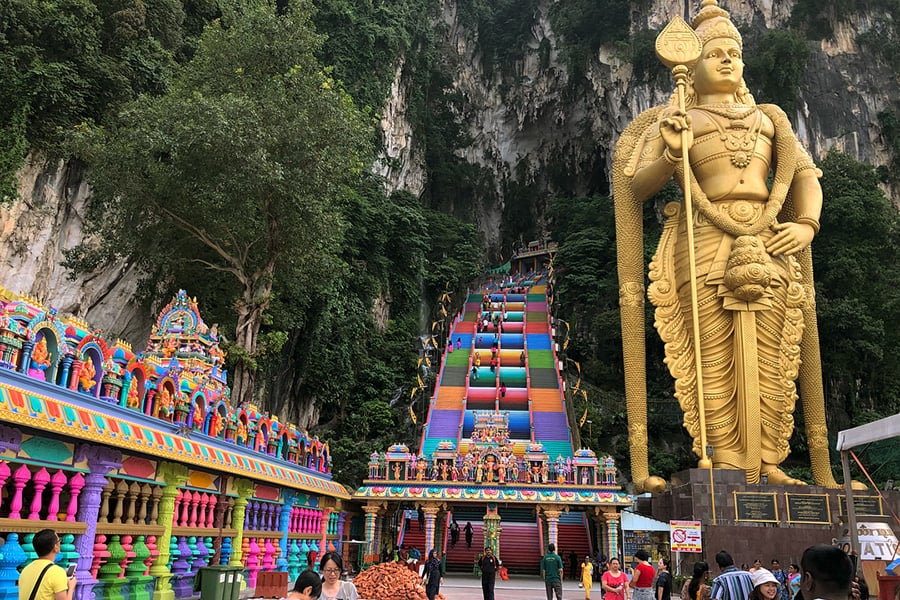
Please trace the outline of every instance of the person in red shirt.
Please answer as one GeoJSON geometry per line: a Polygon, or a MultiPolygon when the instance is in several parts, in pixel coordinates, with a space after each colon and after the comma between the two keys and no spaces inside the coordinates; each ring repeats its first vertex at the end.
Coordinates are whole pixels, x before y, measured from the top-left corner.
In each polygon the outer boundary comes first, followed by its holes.
{"type": "Polygon", "coordinates": [[[650,557],[649,553],[645,549],[640,549],[635,552],[634,557],[638,562],[634,569],[630,586],[632,590],[632,596],[633,600],[653,600],[653,594],[652,587],[655,576],[655,570],[649,561],[650,557]]]}

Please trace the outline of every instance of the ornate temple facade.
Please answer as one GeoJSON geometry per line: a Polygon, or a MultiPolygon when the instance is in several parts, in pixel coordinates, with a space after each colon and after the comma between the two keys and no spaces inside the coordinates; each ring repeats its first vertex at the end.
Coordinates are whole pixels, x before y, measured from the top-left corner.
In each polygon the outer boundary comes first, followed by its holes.
{"type": "Polygon", "coordinates": [[[0,427],[0,536],[5,540],[0,555],[0,599],[17,597],[18,569],[36,557],[30,540],[36,531],[54,528],[62,538],[61,564],[77,563],[77,598],[167,598],[191,596],[198,568],[209,565],[230,565],[242,570],[252,588],[262,573],[284,571],[292,578],[325,551],[341,548],[350,531],[347,490],[332,480],[329,444],[250,405],[231,407],[217,328],[203,322],[196,301],[181,290],[160,313],[145,351],[136,354],[120,339],[111,344],[101,331],[90,330],[85,322],[44,307],[41,302],[0,289],[0,427]]]}

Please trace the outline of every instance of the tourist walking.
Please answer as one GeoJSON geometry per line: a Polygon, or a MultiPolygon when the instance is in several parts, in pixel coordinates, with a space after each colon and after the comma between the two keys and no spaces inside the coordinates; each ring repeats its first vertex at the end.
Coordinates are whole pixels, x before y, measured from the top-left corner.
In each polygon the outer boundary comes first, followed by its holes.
{"type": "Polygon", "coordinates": [[[800,589],[800,585],[801,577],[799,565],[795,563],[790,563],[788,570],[788,582],[791,600],[795,599],[800,589]]]}
{"type": "Polygon", "coordinates": [[[592,587],[593,577],[593,565],[590,556],[585,556],[584,562],[581,565],[581,582],[580,587],[583,587],[585,594],[585,600],[590,600],[590,592],[592,587]]]}
{"type": "Polygon", "coordinates": [[[579,579],[579,566],[577,554],[573,549],[568,556],[569,563],[570,575],[571,579],[575,580],[579,579]]]}
{"type": "Polygon", "coordinates": [[[35,534],[32,540],[32,546],[38,558],[25,567],[19,576],[18,585],[18,594],[19,600],[72,600],[77,581],[74,574],[68,575],[66,570],[55,564],[55,560],[60,551],[61,540],[56,532],[51,529],[44,529],[35,534]]]}
{"type": "Polygon", "coordinates": [[[483,596],[483,600],[494,600],[494,589],[497,569],[499,566],[499,561],[493,554],[491,547],[486,547],[483,555],[479,561],[478,565],[481,572],[481,577],[483,596]]]}
{"type": "Polygon", "coordinates": [[[292,590],[287,596],[287,600],[315,600],[320,597],[322,590],[322,579],[318,574],[311,570],[307,570],[299,574],[292,590]]]}
{"type": "Polygon", "coordinates": [[[654,600],[670,600],[673,581],[670,571],[670,559],[661,556],[657,564],[658,573],[654,585],[654,600]]]}
{"type": "Polygon", "coordinates": [[[546,596],[547,600],[552,600],[552,596],[555,592],[556,600],[562,600],[562,580],[564,573],[564,568],[562,560],[556,552],[555,544],[551,543],[548,546],[548,550],[541,561],[540,571],[545,583],[546,596]]]}
{"type": "Polygon", "coordinates": [[[713,600],[747,600],[753,587],[750,573],[736,568],[732,556],[726,551],[722,550],[716,554],[715,559],[720,572],[713,582],[710,595],[713,600]]]}
{"type": "Polygon", "coordinates": [[[611,557],[608,563],[608,570],[601,576],[601,586],[604,591],[603,600],[630,600],[631,594],[628,585],[628,579],[626,574],[620,570],[619,558],[611,557]]]}
{"type": "Polygon", "coordinates": [[[440,557],[435,550],[431,550],[426,561],[424,571],[425,589],[428,600],[434,600],[443,582],[440,557]]]}
{"type": "Polygon", "coordinates": [[[706,583],[710,571],[709,566],[705,561],[700,561],[694,564],[692,577],[684,585],[681,592],[681,596],[682,600],[710,600],[710,587],[706,583]]]}
{"type": "Polygon", "coordinates": [[[458,523],[455,518],[454,518],[450,526],[451,548],[455,547],[459,540],[460,530],[458,523]]]}
{"type": "Polygon", "coordinates": [[[826,544],[819,544],[808,548],[803,553],[800,564],[802,576],[800,586],[800,592],[805,599],[837,600],[846,600],[849,596],[854,575],[854,567],[848,555],[839,547],[826,544]]]}
{"type": "Polygon", "coordinates": [[[791,597],[789,589],[787,572],[781,568],[780,561],[777,559],[772,559],[770,571],[777,581],[779,585],[779,592],[778,596],[779,600],[790,600],[791,597]]]}
{"type": "Polygon", "coordinates": [[[650,556],[646,549],[639,549],[633,555],[638,562],[633,571],[633,575],[630,584],[633,600],[653,600],[653,582],[655,575],[655,570],[649,561],[650,556]]]}
{"type": "Polygon", "coordinates": [[[359,600],[358,592],[354,584],[349,581],[344,581],[340,578],[343,572],[343,561],[339,553],[335,552],[326,552],[322,557],[319,566],[319,571],[324,577],[322,588],[322,597],[326,600],[359,600]]]}
{"type": "Polygon", "coordinates": [[[473,535],[473,528],[471,522],[467,522],[467,523],[464,529],[465,540],[467,548],[471,548],[473,535]]]}
{"type": "Polygon", "coordinates": [[[751,579],[754,587],[749,596],[749,600],[775,600],[779,593],[779,583],[772,572],[759,566],[752,574],[751,579]]]}

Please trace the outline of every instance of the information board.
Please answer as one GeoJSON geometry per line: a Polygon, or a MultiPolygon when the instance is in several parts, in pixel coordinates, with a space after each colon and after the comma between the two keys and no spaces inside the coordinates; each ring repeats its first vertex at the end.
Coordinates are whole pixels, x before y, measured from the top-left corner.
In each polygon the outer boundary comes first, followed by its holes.
{"type": "MultiPolygon", "coordinates": [[[[881,498],[878,496],[862,496],[854,495],[853,499],[856,516],[880,516],[884,514],[882,509],[881,498]]],[[[846,496],[839,495],[840,506],[842,515],[847,515],[846,496]]]]}
{"type": "Polygon", "coordinates": [[[786,493],[787,517],[787,522],[796,523],[831,524],[829,497],[825,494],[800,494],[786,493]]]}
{"type": "Polygon", "coordinates": [[[775,493],[734,492],[735,511],[736,515],[736,521],[757,522],[778,522],[778,516],[775,493]]]}
{"type": "Polygon", "coordinates": [[[669,522],[670,528],[670,548],[672,552],[685,552],[698,553],[702,552],[702,546],[701,521],[673,520],[669,522]]]}

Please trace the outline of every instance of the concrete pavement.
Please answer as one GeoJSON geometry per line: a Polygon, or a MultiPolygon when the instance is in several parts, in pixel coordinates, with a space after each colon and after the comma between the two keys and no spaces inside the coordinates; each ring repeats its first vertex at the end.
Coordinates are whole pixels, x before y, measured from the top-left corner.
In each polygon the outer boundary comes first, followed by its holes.
{"type": "MultiPolygon", "coordinates": [[[[539,576],[519,575],[511,574],[508,581],[503,581],[498,578],[495,587],[495,600],[547,600],[543,581],[539,576]]],[[[477,600],[482,598],[482,592],[480,579],[470,575],[453,574],[445,575],[440,591],[447,600],[477,600]]],[[[565,580],[563,584],[563,600],[581,600],[585,597],[583,589],[577,587],[578,583],[573,580],[565,580]]],[[[591,591],[593,600],[600,600],[602,596],[599,586],[595,585],[591,591]]]]}

